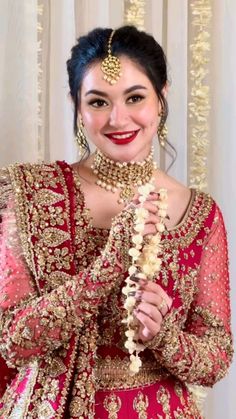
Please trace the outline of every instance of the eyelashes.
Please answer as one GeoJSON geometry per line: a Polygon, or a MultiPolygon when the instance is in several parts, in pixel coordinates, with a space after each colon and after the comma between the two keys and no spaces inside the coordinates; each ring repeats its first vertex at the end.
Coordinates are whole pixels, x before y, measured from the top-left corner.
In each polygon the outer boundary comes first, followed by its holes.
{"type": "Polygon", "coordinates": [[[131,95],[133,96],[129,97],[127,101],[129,102],[127,103],[137,103],[142,101],[145,97],[141,95],[137,94],[135,95],[131,95]]]}
{"type": "Polygon", "coordinates": [[[89,104],[90,105],[96,108],[100,108],[106,106],[108,106],[107,102],[102,99],[94,99],[90,101],[89,104]]]}
{"type": "MultiPolygon", "coordinates": [[[[95,108],[101,108],[109,106],[109,103],[103,99],[97,98],[98,99],[93,99],[88,102],[90,106],[94,107],[95,108]]],[[[126,101],[127,104],[134,104],[139,103],[146,98],[144,96],[139,94],[134,94],[136,95],[129,96],[126,101]]]]}

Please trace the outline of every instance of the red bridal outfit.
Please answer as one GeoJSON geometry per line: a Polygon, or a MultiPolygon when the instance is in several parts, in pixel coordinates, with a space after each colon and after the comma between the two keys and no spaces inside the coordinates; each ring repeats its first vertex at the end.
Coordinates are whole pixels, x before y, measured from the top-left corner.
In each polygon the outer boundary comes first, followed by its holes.
{"type": "Polygon", "coordinates": [[[121,320],[126,316],[121,288],[129,265],[127,256],[132,232],[132,212],[124,211],[114,219],[110,230],[94,228],[86,208],[78,176],[70,166],[62,161],[49,165],[15,165],[1,171],[0,176],[1,193],[0,296],[0,358],[1,378],[0,418],[35,419],[69,418],[150,419],[158,418],[197,419],[201,417],[189,384],[211,386],[225,375],[232,357],[232,346],[230,330],[230,316],[227,248],[225,230],[221,214],[216,204],[208,195],[192,190],[192,198],[184,218],[177,227],[163,233],[163,261],[161,274],[155,279],[173,299],[172,308],[163,321],[160,333],[149,343],[142,355],[143,364],[139,373],[133,376],[129,374],[127,353],[124,347],[124,327],[121,320]]]}

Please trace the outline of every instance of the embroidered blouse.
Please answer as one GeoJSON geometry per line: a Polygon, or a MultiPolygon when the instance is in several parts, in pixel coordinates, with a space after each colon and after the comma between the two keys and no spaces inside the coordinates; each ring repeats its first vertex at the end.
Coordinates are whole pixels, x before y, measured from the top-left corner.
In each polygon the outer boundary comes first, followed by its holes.
{"type": "Polygon", "coordinates": [[[130,375],[128,369],[128,355],[124,347],[123,305],[122,286],[129,263],[128,253],[132,224],[132,211],[125,211],[114,219],[110,230],[93,228],[85,203],[78,176],[69,165],[61,162],[49,165],[16,165],[2,170],[0,174],[1,195],[0,288],[0,341],[1,367],[4,374],[1,380],[0,418],[112,418],[148,419],[155,418],[201,418],[201,414],[193,398],[191,385],[211,386],[225,375],[232,357],[232,344],[230,328],[228,261],[226,235],[221,212],[210,196],[198,191],[192,191],[192,199],[187,214],[177,227],[163,233],[163,263],[161,273],[156,280],[173,299],[173,306],[164,319],[160,333],[148,344],[142,356],[143,366],[137,375],[130,375]]]}

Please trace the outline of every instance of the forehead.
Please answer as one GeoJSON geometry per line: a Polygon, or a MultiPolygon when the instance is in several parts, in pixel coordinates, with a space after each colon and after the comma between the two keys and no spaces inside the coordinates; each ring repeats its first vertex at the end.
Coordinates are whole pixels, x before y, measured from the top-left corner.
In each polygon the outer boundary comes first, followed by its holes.
{"type": "Polygon", "coordinates": [[[149,79],[140,66],[129,58],[123,56],[120,57],[121,67],[121,73],[123,73],[115,85],[111,85],[103,79],[104,74],[101,69],[101,62],[97,62],[88,69],[83,79],[81,89],[81,95],[86,94],[86,91],[93,89],[100,90],[104,92],[111,93],[120,92],[128,88],[133,85],[142,85],[148,89],[153,89],[152,85],[149,79]]]}

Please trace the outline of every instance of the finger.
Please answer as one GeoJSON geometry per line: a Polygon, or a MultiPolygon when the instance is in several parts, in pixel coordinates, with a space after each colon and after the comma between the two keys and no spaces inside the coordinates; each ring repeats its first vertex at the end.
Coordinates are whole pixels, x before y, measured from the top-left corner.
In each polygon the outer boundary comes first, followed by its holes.
{"type": "Polygon", "coordinates": [[[151,213],[155,214],[157,213],[158,209],[157,205],[156,205],[151,201],[146,201],[143,205],[143,207],[149,211],[151,213]]]}
{"type": "Polygon", "coordinates": [[[156,233],[156,228],[154,224],[145,224],[144,230],[143,230],[142,234],[143,236],[150,235],[155,235],[156,233]]]}
{"type": "Polygon", "coordinates": [[[142,302],[147,302],[145,303],[151,304],[155,307],[161,312],[162,316],[165,316],[167,313],[169,309],[167,304],[166,302],[161,295],[158,294],[153,292],[143,291],[138,291],[136,294],[138,299],[142,302]]]}
{"type": "Polygon", "coordinates": [[[135,316],[144,327],[147,328],[152,337],[156,335],[160,330],[162,321],[162,318],[158,323],[156,322],[148,316],[148,315],[141,311],[135,311],[135,316]]]}
{"type": "Polygon", "coordinates": [[[150,332],[147,327],[144,327],[140,322],[140,326],[138,332],[138,339],[140,339],[144,342],[151,340],[153,337],[153,336],[150,332]]]}
{"type": "Polygon", "coordinates": [[[137,310],[142,312],[146,315],[156,323],[161,323],[163,318],[160,312],[157,307],[151,304],[145,302],[141,302],[137,307],[136,311],[137,310]]]}
{"type": "Polygon", "coordinates": [[[163,289],[160,285],[152,281],[148,281],[141,286],[142,291],[152,292],[157,294],[158,295],[163,299],[164,299],[169,309],[171,308],[173,302],[172,298],[168,296],[168,295],[163,289]]]}
{"type": "MultiPolygon", "coordinates": [[[[158,200],[159,196],[158,193],[154,192],[151,192],[147,197],[145,202],[150,201],[154,201],[158,200]]],[[[138,193],[136,194],[135,194],[131,202],[135,203],[135,204],[139,205],[140,203],[139,199],[140,195],[138,193]]]]}

